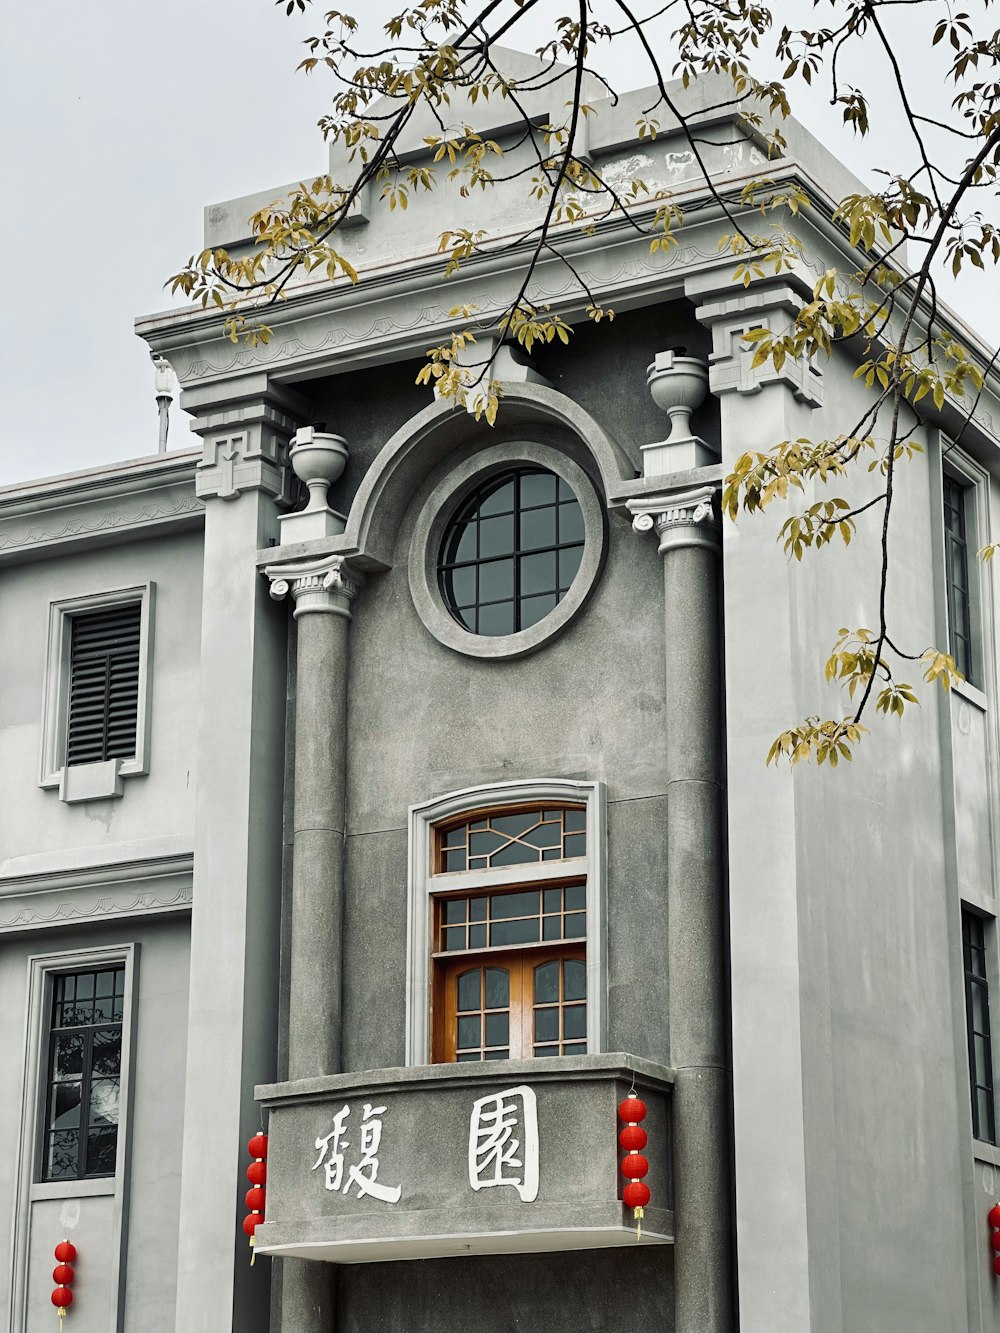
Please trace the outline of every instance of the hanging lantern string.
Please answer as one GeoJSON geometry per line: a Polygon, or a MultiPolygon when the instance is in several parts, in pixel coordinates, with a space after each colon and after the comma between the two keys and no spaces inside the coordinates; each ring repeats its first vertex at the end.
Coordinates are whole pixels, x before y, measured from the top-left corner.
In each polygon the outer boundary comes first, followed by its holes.
{"type": "Polygon", "coordinates": [[[637,1225],[636,1235],[637,1243],[641,1238],[641,1225],[644,1214],[644,1208],[650,1201],[650,1191],[643,1179],[649,1172],[649,1163],[641,1150],[646,1146],[647,1136],[640,1123],[647,1114],[646,1104],[636,1095],[635,1085],[633,1080],[629,1093],[618,1109],[618,1118],[626,1124],[619,1134],[619,1145],[628,1153],[621,1164],[621,1172],[628,1182],[623,1191],[622,1198],[625,1205],[633,1209],[633,1217],[637,1225]]]}

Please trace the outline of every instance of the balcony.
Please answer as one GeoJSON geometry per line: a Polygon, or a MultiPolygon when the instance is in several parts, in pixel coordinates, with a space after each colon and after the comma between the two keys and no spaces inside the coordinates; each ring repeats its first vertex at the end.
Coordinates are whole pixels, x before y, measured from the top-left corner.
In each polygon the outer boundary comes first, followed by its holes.
{"type": "Polygon", "coordinates": [[[635,1222],[621,1201],[617,1108],[633,1081],[647,1108],[650,1203],[642,1223],[641,1245],[673,1243],[671,1160],[671,1070],[630,1055],[613,1054],[365,1071],[258,1087],[256,1097],[270,1111],[266,1222],[256,1229],[257,1253],[351,1264],[462,1255],[553,1251],[637,1245],[635,1222]]]}

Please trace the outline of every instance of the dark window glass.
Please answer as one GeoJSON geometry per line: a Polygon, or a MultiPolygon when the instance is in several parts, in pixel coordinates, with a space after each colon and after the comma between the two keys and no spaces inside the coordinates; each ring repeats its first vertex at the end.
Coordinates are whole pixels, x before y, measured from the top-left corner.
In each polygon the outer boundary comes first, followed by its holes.
{"type": "Polygon", "coordinates": [[[132,603],[72,618],[67,733],[67,764],[74,765],[135,755],[138,705],[141,605],[132,603]]]}
{"type": "Polygon", "coordinates": [[[439,585],[449,612],[465,629],[483,636],[507,635],[530,627],[548,615],[567,593],[578,571],[584,547],[583,513],[570,488],[553,474],[540,469],[522,468],[496,475],[478,488],[461,507],[446,530],[438,565],[439,585]]]}
{"type": "Polygon", "coordinates": [[[989,1011],[989,990],[986,966],[985,919],[964,908],[962,918],[967,1034],[970,1074],[973,1133],[976,1139],[993,1145],[997,1144],[989,1011]]]}
{"type": "MultiPolygon", "coordinates": [[[[438,833],[438,866],[443,872],[485,869],[492,867],[582,857],[586,855],[585,811],[576,809],[522,811],[511,814],[494,814],[485,819],[478,819],[438,833]]],[[[446,916],[446,925],[466,918],[446,916]]]]}
{"type": "Polygon", "coordinates": [[[969,583],[969,561],[966,522],[966,488],[946,474],[943,479],[946,579],[949,632],[949,650],[960,672],[972,683],[974,668],[969,583]]]}
{"type": "Polygon", "coordinates": [[[114,1174],[115,1169],[120,1100],[122,1021],[124,1009],[124,967],[114,967],[81,973],[55,975],[53,983],[48,1059],[43,1180],[80,1179],[114,1174]]]}

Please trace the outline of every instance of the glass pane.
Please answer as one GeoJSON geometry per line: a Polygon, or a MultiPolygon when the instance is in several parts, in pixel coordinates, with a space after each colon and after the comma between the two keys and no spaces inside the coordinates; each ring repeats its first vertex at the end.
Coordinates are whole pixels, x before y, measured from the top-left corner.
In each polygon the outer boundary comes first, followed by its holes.
{"type": "Polygon", "coordinates": [[[546,823],[538,826],[523,835],[525,841],[529,842],[532,846],[542,848],[557,847],[561,849],[561,830],[558,823],[546,823]]]}
{"type": "Polygon", "coordinates": [[[107,1076],[116,1077],[120,1074],[121,1060],[121,1029],[99,1031],[94,1034],[93,1047],[93,1074],[97,1076],[107,1076]]]}
{"type": "Polygon", "coordinates": [[[973,984],[970,986],[971,1010],[971,1019],[974,1032],[983,1033],[987,1032],[988,1018],[988,1007],[985,987],[973,984]]]}
{"type": "Polygon", "coordinates": [[[115,973],[111,971],[98,973],[96,981],[96,995],[100,997],[114,994],[114,985],[115,973]]]}
{"type": "Polygon", "coordinates": [[[555,592],[557,587],[556,553],[552,551],[541,554],[526,556],[521,560],[520,571],[522,595],[555,592]]]}
{"type": "Polygon", "coordinates": [[[526,892],[492,896],[490,900],[490,914],[492,920],[530,915],[537,915],[539,911],[539,892],[535,890],[526,892]]]}
{"type": "Polygon", "coordinates": [[[576,911],[585,910],[586,902],[586,893],[584,885],[570,885],[565,889],[566,899],[566,911],[576,911]]]}
{"type": "Polygon", "coordinates": [[[506,839],[501,835],[490,830],[473,832],[470,836],[470,853],[476,855],[490,855],[505,843],[506,839]]]}
{"type": "Polygon", "coordinates": [[[584,938],[586,933],[586,917],[585,913],[574,913],[565,917],[565,921],[564,938],[569,939],[584,938]]]}
{"type": "Polygon", "coordinates": [[[497,487],[482,503],[479,508],[479,512],[482,516],[486,516],[513,511],[514,503],[514,482],[510,480],[497,487]]]}
{"type": "Polygon", "coordinates": [[[523,551],[556,545],[556,520],[554,507],[525,512],[520,515],[520,549],[523,551]]]}
{"type": "Polygon", "coordinates": [[[521,505],[525,508],[541,505],[556,503],[556,489],[557,479],[555,475],[550,473],[529,473],[521,476],[521,505]]]}
{"type": "Polygon", "coordinates": [[[557,959],[538,966],[534,970],[534,1004],[556,1003],[559,999],[559,963],[557,959]]]}
{"type": "Polygon", "coordinates": [[[509,974],[505,969],[489,968],[486,971],[486,1007],[490,1009],[503,1008],[509,1006],[509,974]]]}
{"type": "Polygon", "coordinates": [[[116,1021],[116,1000],[113,995],[95,998],[93,1020],[96,1023],[106,1023],[116,1021]]]}
{"type": "Polygon", "coordinates": [[[470,631],[476,634],[477,614],[475,608],[469,609],[454,609],[453,614],[460,624],[470,631]]]}
{"type": "Polygon", "coordinates": [[[73,1128],[79,1124],[81,1096],[81,1085],[78,1081],[54,1084],[52,1091],[52,1098],[50,1128],[64,1130],[73,1128]]]}
{"type": "Polygon", "coordinates": [[[55,1037],[55,1047],[53,1055],[53,1077],[57,1079],[82,1075],[83,1035],[67,1034],[55,1037]]]}
{"type": "Polygon", "coordinates": [[[472,1016],[462,1016],[458,1018],[458,1038],[457,1045],[458,1049],[478,1048],[481,1044],[481,1020],[479,1014],[472,1016]]]}
{"type": "Polygon", "coordinates": [[[562,1051],[566,1055],[572,1055],[574,1054],[583,1055],[587,1053],[586,1042],[565,1044],[562,1051]]]}
{"type": "Polygon", "coordinates": [[[479,523],[479,554],[481,558],[502,555],[509,555],[514,549],[514,523],[513,514],[500,517],[486,518],[479,523]]]}
{"type": "Polygon", "coordinates": [[[571,1005],[564,1008],[563,1014],[564,1020],[564,1039],[586,1039],[586,1005],[571,1005]]]}
{"type": "Polygon", "coordinates": [[[494,1060],[506,1060],[509,1056],[509,1050],[506,1048],[488,1050],[485,1054],[485,1059],[489,1061],[494,1060]]]}
{"type": "Polygon", "coordinates": [[[539,622],[554,609],[558,602],[558,596],[554,593],[539,596],[525,597],[521,604],[521,628],[526,629],[539,622]]]}
{"type": "Polygon", "coordinates": [[[514,563],[512,559],[490,561],[480,566],[479,573],[479,598],[481,603],[500,601],[512,598],[514,594],[514,563]]]}
{"type": "Polygon", "coordinates": [[[546,861],[558,860],[562,859],[562,850],[560,845],[560,847],[543,851],[542,856],[543,860],[546,861]]]}
{"type": "Polygon", "coordinates": [[[586,966],[584,962],[577,960],[567,960],[564,964],[564,997],[566,1001],[586,999],[586,966]]]}
{"type": "Polygon", "coordinates": [[[452,927],[446,928],[443,932],[443,946],[446,951],[462,949],[466,947],[466,931],[464,926],[462,927],[452,927]]]}
{"type": "Polygon", "coordinates": [[[487,868],[487,861],[485,857],[470,857],[469,868],[473,870],[478,869],[483,869],[487,868]]]}
{"type": "Polygon", "coordinates": [[[500,636],[514,633],[514,611],[512,602],[501,602],[493,605],[481,607],[478,614],[478,633],[482,636],[500,636]]]}
{"type": "Polygon", "coordinates": [[[487,909],[487,899],[484,897],[470,899],[470,908],[469,912],[470,920],[474,922],[486,921],[487,909]]]}
{"type": "Polygon", "coordinates": [[[459,561],[475,560],[477,553],[476,547],[477,537],[477,524],[471,523],[465,525],[453,533],[448,543],[445,553],[445,561],[449,563],[459,561]]]}
{"type": "Polygon", "coordinates": [[[95,977],[93,973],[82,974],[77,977],[77,999],[90,999],[94,996],[95,977]]]}
{"type": "Polygon", "coordinates": [[[460,871],[466,869],[466,853],[464,849],[450,850],[446,851],[444,857],[444,868],[445,872],[460,871]]]}
{"type": "Polygon", "coordinates": [[[477,969],[463,974],[458,978],[457,993],[457,1010],[462,1011],[478,1011],[481,1007],[481,971],[477,969]]]}
{"type": "Polygon", "coordinates": [[[465,845],[467,830],[465,824],[445,833],[443,837],[443,845],[446,847],[456,847],[465,845]]]}
{"type": "Polygon", "coordinates": [[[88,1134],[86,1170],[88,1175],[105,1174],[113,1174],[116,1163],[117,1131],[116,1127],[90,1128],[88,1134]]]}
{"type": "Polygon", "coordinates": [[[78,1162],[79,1138],[77,1130],[52,1133],[49,1138],[46,1172],[46,1177],[52,1179],[75,1178],[78,1174],[78,1162]]]}
{"type": "Polygon", "coordinates": [[[487,1014],[485,1020],[485,1046],[506,1046],[509,1041],[509,1015],[505,1012],[487,1014]]]}
{"type": "Polygon", "coordinates": [[[117,1125],[119,1116],[119,1079],[104,1078],[92,1080],[90,1091],[90,1108],[89,1123],[93,1125],[106,1123],[117,1125]]]}
{"type": "Polygon", "coordinates": [[[974,1050],[975,1070],[977,1081],[985,1081],[985,1075],[988,1068],[987,1054],[989,1049],[987,1038],[983,1036],[974,1036],[973,1041],[974,1050]]]}
{"type": "Polygon", "coordinates": [[[562,907],[562,889],[558,888],[548,889],[543,891],[543,910],[546,912],[559,912],[562,907]]]}
{"type": "Polygon", "coordinates": [[[539,942],[540,917],[524,919],[491,923],[490,931],[490,942],[492,946],[508,946],[539,942]]]}
{"type": "Polygon", "coordinates": [[[568,834],[565,840],[565,854],[567,858],[582,856],[586,853],[586,839],[585,834],[568,834]]]}
{"type": "Polygon", "coordinates": [[[487,928],[485,924],[474,924],[469,927],[469,949],[478,949],[487,947],[487,928]]]}
{"type": "Polygon", "coordinates": [[[542,1046],[535,1045],[534,1050],[534,1057],[537,1058],[551,1057],[559,1054],[559,1047],[557,1043],[552,1045],[542,1046]]]}
{"type": "Polygon", "coordinates": [[[539,822],[539,815],[537,811],[528,811],[519,813],[493,817],[491,824],[492,828],[508,837],[520,836],[539,822]]]}
{"type": "Polygon", "coordinates": [[[499,866],[519,864],[534,862],[538,860],[537,853],[531,848],[517,842],[511,842],[491,858],[491,866],[499,866]]]}
{"type": "Polygon", "coordinates": [[[561,543],[584,542],[584,528],[582,512],[578,503],[574,502],[560,505],[559,512],[559,536],[561,543]]]}
{"type": "Polygon", "coordinates": [[[467,903],[468,899],[451,899],[445,901],[444,908],[444,919],[446,924],[464,923],[466,919],[467,903]]]}
{"type": "Polygon", "coordinates": [[[478,1051],[474,1051],[466,1053],[459,1052],[456,1058],[457,1062],[477,1062],[481,1059],[478,1051]]]}
{"type": "Polygon", "coordinates": [[[445,595],[458,606],[467,606],[473,604],[476,600],[476,570],[475,566],[453,569],[446,574],[445,583],[445,595]]]}
{"type": "Polygon", "coordinates": [[[547,916],[543,918],[543,940],[548,941],[556,941],[562,939],[562,917],[559,915],[547,916]]]}
{"type": "Polygon", "coordinates": [[[585,830],[586,824],[586,812],[583,810],[578,810],[570,809],[563,812],[564,826],[567,832],[580,831],[585,830]]]}
{"type": "Polygon", "coordinates": [[[559,1039],[559,1011],[557,1007],[542,1009],[535,1009],[534,1014],[534,1036],[536,1041],[553,1041],[559,1039]]]}

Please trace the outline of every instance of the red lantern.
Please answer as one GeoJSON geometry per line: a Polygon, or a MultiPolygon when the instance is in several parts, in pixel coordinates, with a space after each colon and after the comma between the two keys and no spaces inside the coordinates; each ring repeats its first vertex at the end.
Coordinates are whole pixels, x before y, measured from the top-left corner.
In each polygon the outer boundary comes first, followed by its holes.
{"type": "Polygon", "coordinates": [[[637,1216],[641,1218],[645,1205],[649,1203],[651,1195],[648,1185],[641,1181],[633,1181],[626,1185],[623,1191],[623,1200],[626,1206],[634,1209],[637,1216]]]}
{"type": "Polygon", "coordinates": [[[637,1225],[637,1240],[641,1235],[641,1224],[645,1206],[650,1202],[651,1192],[642,1179],[649,1171],[648,1159],[638,1150],[646,1146],[648,1136],[638,1123],[645,1118],[647,1111],[645,1103],[636,1096],[633,1087],[618,1108],[619,1119],[626,1123],[619,1135],[619,1144],[628,1153],[621,1164],[621,1172],[628,1182],[623,1189],[623,1204],[633,1209],[633,1215],[637,1225]]]}
{"type": "Polygon", "coordinates": [[[58,1262],[53,1271],[53,1281],[58,1284],[51,1294],[51,1302],[56,1308],[61,1321],[65,1318],[67,1310],[73,1301],[73,1294],[70,1288],[76,1274],[71,1264],[77,1257],[76,1247],[66,1239],[54,1246],[54,1256],[58,1262]]]}
{"type": "Polygon", "coordinates": [[[627,1152],[640,1152],[647,1144],[647,1134],[640,1126],[632,1124],[622,1129],[619,1135],[619,1145],[627,1152]]]}
{"type": "Polygon", "coordinates": [[[251,1210],[243,1222],[243,1230],[249,1238],[251,1250],[251,1267],[255,1260],[255,1231],[258,1225],[263,1222],[266,1199],[265,1185],[267,1176],[266,1163],[268,1144],[267,1136],[262,1131],[252,1137],[247,1145],[249,1154],[256,1159],[247,1169],[246,1176],[252,1187],[245,1195],[246,1207],[251,1210]]]}
{"type": "Polygon", "coordinates": [[[992,1249],[996,1252],[992,1264],[992,1270],[995,1276],[1000,1276],[1000,1201],[989,1210],[987,1221],[991,1231],[990,1242],[992,1249]]]}

